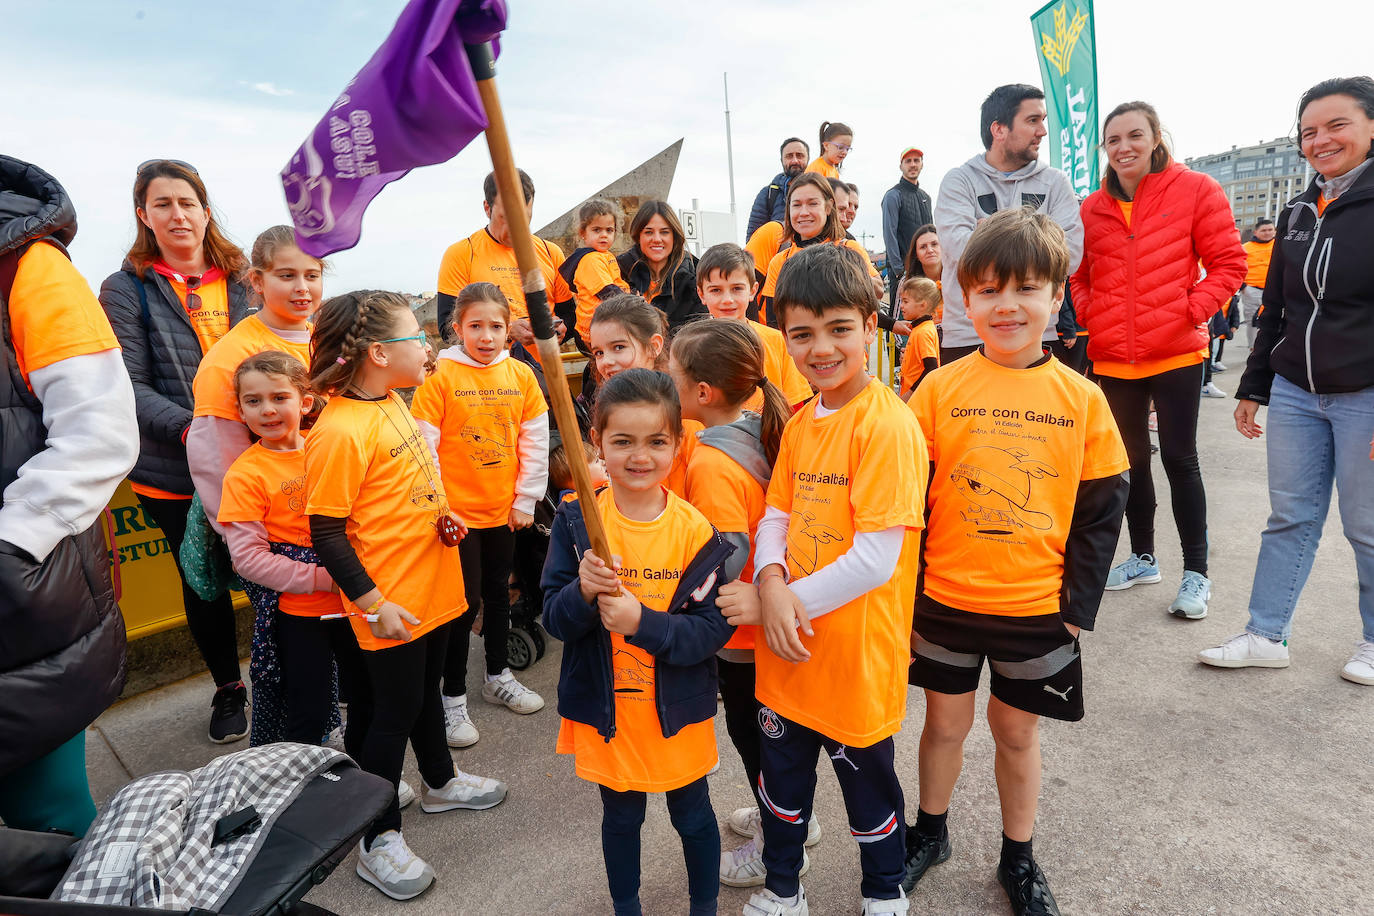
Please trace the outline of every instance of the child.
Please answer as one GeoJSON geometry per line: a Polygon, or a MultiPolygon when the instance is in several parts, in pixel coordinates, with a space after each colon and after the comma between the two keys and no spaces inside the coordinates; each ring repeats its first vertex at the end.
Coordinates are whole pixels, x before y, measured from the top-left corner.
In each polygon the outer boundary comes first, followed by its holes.
{"type": "MultiPolygon", "coordinates": [[[[333,688],[334,664],[337,659],[343,683],[365,683],[359,649],[331,578],[314,553],[304,512],[305,458],[301,420],[314,406],[303,363],[285,352],[270,350],[247,357],[234,373],[233,384],[243,422],[258,440],[235,460],[226,474],[218,516],[237,573],[243,578],[259,620],[266,618],[273,634],[284,719],[280,740],[318,744],[338,719],[333,688]]],[[[355,727],[345,731],[345,748],[354,757],[361,752],[361,731],[355,727]]],[[[255,732],[259,714],[255,703],[255,732]]],[[[255,681],[254,700],[260,689],[255,681]]]]}
{"type": "MultiPolygon", "coordinates": [[[[665,347],[668,332],[666,316],[640,296],[625,295],[612,298],[598,306],[592,320],[589,341],[596,374],[603,383],[616,374],[631,368],[660,369],[666,367],[667,353],[665,347]]],[[[689,420],[683,423],[683,433],[673,465],[665,484],[675,494],[685,497],[686,466],[696,442],[696,433],[703,429],[700,423],[689,420]]]]}
{"type": "Polygon", "coordinates": [[[588,201],[581,206],[577,216],[577,233],[581,245],[557,268],[575,297],[577,336],[585,344],[588,338],[592,317],[599,303],[620,294],[629,292],[629,287],[622,277],[616,257],[609,252],[616,235],[616,209],[610,201],[597,198],[588,201]]]}
{"type": "MultiPolygon", "coordinates": [[[[194,410],[186,441],[190,473],[207,519],[216,527],[223,483],[228,468],[250,445],[250,431],[240,414],[234,381],[235,372],[246,357],[268,350],[282,351],[305,364],[309,362],[310,317],[321,303],[324,262],[299,250],[291,227],[280,224],[262,232],[253,243],[248,280],[261,308],[234,326],[203,357],[193,382],[194,410]]],[[[267,603],[264,612],[255,614],[250,663],[253,700],[250,743],[254,746],[284,740],[287,716],[277,655],[275,614],[267,603]]],[[[228,734],[211,738],[218,744],[241,739],[241,729],[231,728],[228,734]]],[[[233,642],[232,619],[226,617],[228,630],[217,637],[233,642]]],[[[241,684],[220,686],[220,690],[245,691],[241,684]]],[[[331,714],[331,727],[340,720],[337,712],[331,714]]]]}
{"type": "MultiPolygon", "coordinates": [[[[733,243],[723,243],[708,248],[698,263],[696,273],[699,297],[713,318],[741,321],[753,329],[764,349],[764,370],[768,379],[781,390],[793,410],[812,396],[811,387],[788,354],[785,339],[780,331],[747,318],[748,310],[755,298],[758,286],[754,280],[755,268],[752,255],[733,243]]],[[[763,394],[759,389],[746,402],[744,409],[759,413],[763,407],[763,394]]]]}
{"type": "MultiPolygon", "coordinates": [[[[558,499],[560,503],[576,497],[575,482],[564,445],[561,443],[551,450],[549,457],[549,477],[551,484],[558,490],[558,499]]],[[[609,483],[604,463],[597,454],[595,447],[585,440],[578,440],[583,450],[593,488],[601,488],[609,483]]]]}
{"type": "MultiPolygon", "coordinates": [[[[306,441],[307,511],[314,548],[345,598],[344,607],[363,653],[371,699],[363,710],[350,701],[349,719],[363,729],[359,766],[398,784],[408,737],[423,779],[421,802],[424,812],[489,808],[505,800],[506,784],[455,769],[447,745],[439,689],[450,623],[466,609],[461,568],[448,551],[464,535],[463,525],[449,509],[440,475],[424,438],[395,389],[422,383],[432,357],[428,342],[406,300],[395,292],[361,291],[332,298],[322,305],[313,334],[312,388],[331,397],[306,441]]],[[[400,832],[399,804],[393,802],[361,839],[357,874],[394,899],[408,899],[425,891],[435,880],[432,868],[410,850],[400,832]]]]}
{"type": "Polygon", "coordinates": [[[602,849],[616,916],[639,914],[640,836],[648,792],[666,792],[669,815],[684,844],[691,914],[715,914],[720,840],[706,778],[718,761],[713,726],[716,704],[715,652],[725,644],[732,631],[715,605],[723,566],[732,549],[697,510],[663,486],[681,437],[680,408],[672,380],[663,374],[636,368],[617,374],[600,389],[592,436],[605,460],[611,484],[590,508],[575,500],[561,504],[554,521],[543,580],[545,627],[564,643],[558,692],[561,721],[557,752],[573,754],[578,775],[599,785],[603,804],[602,849]],[[583,520],[583,510],[600,511],[616,570],[591,551],[583,520]]]}
{"type": "MultiPolygon", "coordinates": [[[[718,603],[730,623],[733,617],[757,616],[756,590],[751,586],[753,567],[751,546],[756,526],[763,515],[765,493],[785,423],[791,415],[786,399],[764,373],[764,350],[757,337],[743,321],[691,322],[680,330],[672,345],[669,369],[679,395],[684,419],[694,419],[706,425],[686,470],[687,498],[737,550],[725,565],[725,583],[718,603]],[[744,405],[755,393],[763,393],[763,415],[746,411],[744,405]]],[[[717,662],[727,730],[740,756],[751,786],[757,786],[759,769],[758,703],[755,699],[754,649],[757,626],[741,625],[718,655],[717,662]]],[[[728,818],[731,828],[749,841],[721,857],[720,882],[737,887],[762,885],[764,879],[758,805],[738,809],[728,818]]],[[[813,817],[808,843],[819,841],[819,826],[813,817]]]]}
{"type": "Polygon", "coordinates": [[[1117,540],[1128,491],[1128,459],[1107,403],[1099,388],[1042,351],[1041,336],[1062,296],[1070,255],[1062,229],[1046,216],[1018,208],[988,216],[972,234],[957,267],[967,315],[984,344],[980,352],[934,371],[909,402],[925,433],[932,465],[923,588],[915,613],[910,683],[925,688],[927,708],[920,744],[919,807],[916,824],[908,830],[905,887],[909,892],[929,867],[950,857],[945,821],[974,713],[975,694],[984,657],[992,670],[987,719],[995,742],[1004,839],[997,873],[1016,913],[1059,913],[1043,873],[1032,857],[1031,837],[1040,785],[1039,716],[1077,722],[1083,715],[1079,629],[1092,629],[1117,540]]]}
{"type": "Polygon", "coordinates": [[[859,843],[864,914],[906,914],[908,905],[900,886],[903,854],[903,798],[893,765],[893,737],[904,719],[910,624],[926,478],[925,448],[918,426],[893,392],[866,372],[868,348],[876,335],[876,304],[861,261],[845,249],[819,244],[794,256],[779,275],[776,302],[791,356],[821,396],[811,399],[787,424],[768,490],[765,516],[757,528],[754,557],[766,647],[756,647],[756,693],[761,705],[761,773],[758,781],[767,882],[743,910],[749,916],[795,916],[810,911],[798,878],[805,864],[803,849],[813,800],[817,754],[824,746],[841,785],[851,833],[859,843]]]}
{"type": "Polygon", "coordinates": [[[911,326],[901,365],[900,394],[904,400],[909,400],[911,393],[926,375],[939,365],[939,339],[933,316],[942,299],[939,286],[931,279],[913,276],[904,278],[897,289],[903,319],[909,322],[911,326]]]}
{"type": "Polygon", "coordinates": [[[543,698],[517,681],[508,667],[507,646],[510,620],[509,583],[515,552],[515,531],[531,526],[535,504],[547,489],[548,411],[533,370],[506,350],[510,311],[506,297],[496,285],[480,281],[464,287],[456,298],[453,323],[459,344],[440,351],[436,368],[415,393],[410,409],[437,458],[450,507],[470,529],[459,547],[468,610],[452,628],[444,675],[444,707],[448,745],[461,748],[474,744],[480,737],[467,712],[466,681],[470,631],[479,607],[483,610],[482,639],[485,647],[486,675],[481,691],[482,699],[525,715],[544,708],[543,698]]]}

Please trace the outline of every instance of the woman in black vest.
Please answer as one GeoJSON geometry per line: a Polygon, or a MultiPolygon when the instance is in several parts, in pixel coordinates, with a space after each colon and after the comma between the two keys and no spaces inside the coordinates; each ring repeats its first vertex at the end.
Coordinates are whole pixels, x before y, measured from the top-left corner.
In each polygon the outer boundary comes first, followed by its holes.
{"type": "Polygon", "coordinates": [[[631,248],[617,257],[623,278],[633,291],[664,312],[668,320],[670,336],[682,323],[707,314],[698,296],[695,275],[696,259],[685,247],[685,234],[673,210],[666,202],[654,200],[643,203],[632,219],[629,232],[631,248]]]}
{"type": "MultiPolygon", "coordinates": [[[[193,489],[185,444],[194,402],[192,383],[202,356],[246,310],[248,290],[238,279],[247,262],[241,250],[225,238],[213,220],[205,187],[194,168],[183,162],[159,159],[143,163],[137,170],[133,194],[138,233],[122,267],[103,282],[99,298],[118,337],[136,398],[142,452],[129,480],[146,513],[161,528],[178,563],[193,489]]],[[[215,744],[240,740],[248,731],[245,709],[247,694],[240,676],[233,609],[227,591],[211,601],[202,600],[183,580],[183,597],[188,626],[216,684],[208,736],[215,744]]]]}
{"type": "Polygon", "coordinates": [[[125,631],[111,586],[106,546],[96,518],[136,459],[137,442],[133,392],[112,331],[88,285],[67,259],[65,247],[76,233],[75,213],[60,183],[35,166],[0,155],[0,327],[3,343],[0,392],[0,818],[8,827],[82,835],[95,815],[85,770],[85,728],[116,699],[124,683],[125,631]]]}

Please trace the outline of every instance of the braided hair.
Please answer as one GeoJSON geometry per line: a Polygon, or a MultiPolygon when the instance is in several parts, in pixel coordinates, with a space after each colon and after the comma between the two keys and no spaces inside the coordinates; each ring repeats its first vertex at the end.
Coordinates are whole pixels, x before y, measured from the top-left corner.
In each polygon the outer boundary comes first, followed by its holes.
{"type": "Polygon", "coordinates": [[[362,361],[371,343],[391,337],[399,313],[410,309],[409,302],[398,293],[378,290],[360,290],[333,297],[325,301],[315,316],[311,339],[312,353],[310,372],[312,389],[322,394],[333,395],[346,390],[353,382],[362,366],[362,361]]]}

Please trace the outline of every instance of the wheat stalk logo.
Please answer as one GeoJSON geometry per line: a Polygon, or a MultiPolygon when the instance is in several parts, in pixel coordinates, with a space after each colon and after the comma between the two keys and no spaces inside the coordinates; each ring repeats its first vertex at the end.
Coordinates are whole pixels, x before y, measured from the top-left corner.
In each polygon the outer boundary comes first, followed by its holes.
{"type": "Polygon", "coordinates": [[[1045,58],[1055,66],[1061,77],[1067,74],[1076,44],[1088,20],[1086,15],[1081,9],[1077,10],[1071,23],[1066,24],[1066,7],[1062,5],[1053,12],[1055,33],[1053,37],[1042,32],[1042,42],[1041,49],[1045,58]]]}

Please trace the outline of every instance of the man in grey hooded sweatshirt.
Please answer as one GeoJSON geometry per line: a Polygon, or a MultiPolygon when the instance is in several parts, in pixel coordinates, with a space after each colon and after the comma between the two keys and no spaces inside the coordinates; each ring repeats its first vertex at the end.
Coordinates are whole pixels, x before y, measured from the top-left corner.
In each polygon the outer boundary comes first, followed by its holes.
{"type": "MultiPolygon", "coordinates": [[[[980,220],[1001,210],[1026,205],[1049,216],[1064,229],[1071,255],[1070,274],[1078,268],[1083,253],[1083,228],[1077,201],[1067,176],[1038,159],[1040,140],[1047,134],[1044,95],[1040,89],[1026,84],[1011,84],[998,87],[981,104],[981,136],[986,150],[946,174],[940,185],[934,217],[943,258],[942,290],[944,301],[942,328],[941,364],[949,362],[977,350],[980,342],[964,310],[964,298],[957,279],[957,265],[968,240],[980,220]]],[[[1062,348],[1052,321],[1044,334],[1044,341],[1056,349],[1062,348]]]]}

